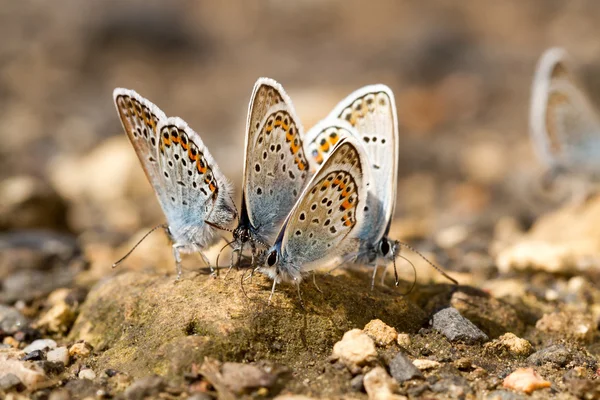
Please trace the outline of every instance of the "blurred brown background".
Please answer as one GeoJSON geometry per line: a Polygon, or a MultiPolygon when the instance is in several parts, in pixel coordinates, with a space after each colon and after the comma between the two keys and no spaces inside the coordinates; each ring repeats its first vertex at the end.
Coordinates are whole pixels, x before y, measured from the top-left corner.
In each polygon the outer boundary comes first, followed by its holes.
{"type": "Polygon", "coordinates": [[[530,85],[537,59],[548,46],[564,46],[576,61],[577,71],[591,90],[598,86],[600,2],[592,1],[373,1],[310,0],[294,1],[95,1],[64,0],[58,1],[3,1],[0,7],[0,136],[0,175],[4,216],[0,224],[5,229],[39,225],[58,226],[89,238],[99,234],[114,244],[121,243],[142,227],[147,227],[163,218],[118,120],[110,95],[116,86],[135,89],[171,115],[181,116],[200,134],[224,172],[240,189],[247,104],[254,81],[264,75],[280,81],[291,96],[306,129],[326,115],[341,98],[364,84],[386,83],[396,94],[402,140],[397,210],[399,236],[418,238],[458,222],[491,228],[499,216],[511,214],[528,222],[544,207],[532,199],[528,190],[541,171],[529,143],[527,122],[530,85]],[[35,197],[55,199],[56,211],[45,202],[42,212],[58,214],[41,221],[27,214],[35,211],[35,197]],[[18,202],[33,196],[32,211],[18,202]]]}

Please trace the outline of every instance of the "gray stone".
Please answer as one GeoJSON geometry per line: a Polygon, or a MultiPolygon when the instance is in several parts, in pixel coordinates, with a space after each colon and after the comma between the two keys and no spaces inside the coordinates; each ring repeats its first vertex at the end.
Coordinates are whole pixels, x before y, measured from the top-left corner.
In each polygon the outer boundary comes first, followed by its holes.
{"type": "Polygon", "coordinates": [[[401,383],[408,380],[418,378],[423,378],[423,376],[419,370],[403,353],[399,352],[393,359],[390,363],[390,372],[392,376],[397,382],[401,383]]]}
{"type": "Polygon", "coordinates": [[[166,388],[166,384],[163,378],[158,376],[148,376],[136,380],[130,387],[128,387],[123,396],[128,400],[142,400],[148,397],[156,397],[166,388]]]}
{"type": "Polygon", "coordinates": [[[562,367],[569,363],[573,357],[571,353],[564,345],[560,344],[556,344],[545,348],[538,351],[530,355],[527,359],[527,361],[536,366],[540,366],[546,363],[551,363],[557,366],[562,367]]]}
{"type": "Polygon", "coordinates": [[[19,387],[23,386],[21,380],[15,375],[11,373],[8,373],[0,378],[0,390],[5,391],[10,391],[14,389],[18,389],[19,387]]]}
{"type": "Polygon", "coordinates": [[[463,342],[471,344],[479,342],[485,342],[489,340],[488,336],[470,321],[462,316],[458,310],[452,307],[448,307],[434,314],[432,318],[432,328],[445,336],[449,340],[453,342],[463,342]]]}
{"type": "Polygon", "coordinates": [[[363,392],[365,391],[364,384],[364,374],[360,374],[352,378],[351,382],[351,386],[355,391],[359,392],[363,392]]]}
{"type": "Polygon", "coordinates": [[[0,330],[9,335],[11,335],[23,328],[27,326],[29,322],[27,318],[22,315],[18,310],[13,307],[6,306],[0,304],[0,330]]]}
{"type": "Polygon", "coordinates": [[[54,349],[58,346],[57,345],[55,341],[51,339],[39,339],[34,341],[23,349],[24,353],[30,353],[34,351],[39,350],[50,349],[50,350],[54,349]]]}

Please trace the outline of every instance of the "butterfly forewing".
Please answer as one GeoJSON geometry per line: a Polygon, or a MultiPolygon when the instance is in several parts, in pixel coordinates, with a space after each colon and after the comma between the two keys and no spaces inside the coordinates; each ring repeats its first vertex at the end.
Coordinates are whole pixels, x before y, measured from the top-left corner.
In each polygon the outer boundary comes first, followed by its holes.
{"type": "Polygon", "coordinates": [[[163,198],[162,193],[164,189],[161,184],[162,180],[158,163],[157,150],[158,139],[157,130],[158,123],[166,119],[165,114],[155,105],[132,90],[118,88],[113,91],[113,99],[123,127],[129,139],[133,146],[146,174],[162,204],[163,198]]]}
{"type": "Polygon", "coordinates": [[[308,160],[310,165],[311,173],[315,173],[318,169],[329,156],[333,150],[335,146],[340,140],[349,136],[353,136],[358,137],[358,134],[350,124],[337,118],[326,118],[318,123],[309,130],[304,137],[304,146],[308,160]]]}
{"type": "Polygon", "coordinates": [[[386,233],[395,208],[398,164],[398,126],[396,108],[393,93],[389,87],[380,84],[366,86],[349,95],[337,105],[330,115],[348,122],[356,131],[369,159],[373,184],[371,190],[374,195],[370,209],[368,219],[375,221],[364,239],[371,241],[378,241],[386,233]]]}
{"type": "Polygon", "coordinates": [[[600,159],[596,156],[600,150],[600,123],[597,113],[583,90],[571,72],[568,56],[564,50],[559,48],[553,48],[546,51],[542,56],[538,65],[533,85],[530,115],[530,128],[536,151],[540,159],[550,168],[561,167],[570,170],[586,170],[593,173],[600,165],[600,159]]]}
{"type": "Polygon", "coordinates": [[[289,215],[280,234],[282,261],[280,266],[286,273],[285,268],[293,268],[305,271],[312,269],[310,264],[316,261],[323,261],[348,252],[358,244],[355,239],[364,221],[364,211],[370,179],[366,157],[355,138],[350,137],[342,140],[312,179],[289,215]]]}

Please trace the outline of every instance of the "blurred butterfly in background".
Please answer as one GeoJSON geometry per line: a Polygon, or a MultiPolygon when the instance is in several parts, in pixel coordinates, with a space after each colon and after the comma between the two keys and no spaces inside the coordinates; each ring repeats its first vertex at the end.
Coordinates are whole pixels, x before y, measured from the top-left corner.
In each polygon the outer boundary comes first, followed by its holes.
{"type": "Polygon", "coordinates": [[[305,145],[313,163],[318,165],[327,159],[332,147],[331,143],[349,135],[356,137],[367,155],[372,182],[369,192],[369,197],[364,209],[365,222],[359,235],[360,246],[357,251],[343,255],[339,261],[340,264],[350,261],[356,264],[374,266],[372,288],[378,267],[393,262],[397,286],[398,280],[395,264],[395,260],[399,253],[399,246],[405,246],[420,256],[449,279],[456,282],[410,246],[396,240],[390,240],[388,236],[395,208],[397,181],[399,136],[396,107],[393,93],[387,85],[378,84],[363,87],[352,93],[340,102],[328,116],[307,133],[305,145]]]}
{"type": "Polygon", "coordinates": [[[600,119],[592,104],[571,72],[570,60],[565,50],[560,48],[552,48],[545,51],[539,61],[533,82],[530,111],[530,133],[537,156],[548,169],[547,178],[551,179],[561,172],[582,173],[588,176],[594,175],[598,176],[600,172],[600,119]]]}
{"type": "MultiPolygon", "coordinates": [[[[200,253],[206,263],[211,265],[201,250],[215,242],[218,238],[214,235],[216,228],[230,224],[236,217],[237,213],[232,197],[232,187],[222,173],[198,134],[189,127],[182,119],[175,117],[168,117],[155,105],[132,90],[118,88],[113,91],[114,102],[124,129],[154,190],[168,223],[156,227],[145,236],[159,227],[165,228],[172,242],[173,254],[176,262],[177,280],[181,275],[181,253],[200,253]]],[[[135,247],[126,255],[112,266],[116,266],[130,254],[135,247]]]]}
{"type": "Polygon", "coordinates": [[[309,166],[302,143],[303,128],[290,99],[280,84],[270,78],[259,78],[255,84],[250,101],[247,119],[242,201],[239,223],[233,234],[232,248],[241,256],[245,244],[249,242],[252,252],[253,264],[256,253],[256,242],[268,248],[272,242],[277,229],[295,203],[309,178],[309,166]]]}
{"type": "Polygon", "coordinates": [[[356,251],[360,245],[359,235],[363,226],[367,223],[364,209],[367,203],[370,175],[366,154],[356,138],[350,136],[340,140],[317,172],[312,178],[289,213],[279,232],[275,243],[267,253],[264,266],[258,270],[273,279],[272,297],[277,282],[292,281],[298,285],[305,274],[320,266],[329,259],[356,251]]]}

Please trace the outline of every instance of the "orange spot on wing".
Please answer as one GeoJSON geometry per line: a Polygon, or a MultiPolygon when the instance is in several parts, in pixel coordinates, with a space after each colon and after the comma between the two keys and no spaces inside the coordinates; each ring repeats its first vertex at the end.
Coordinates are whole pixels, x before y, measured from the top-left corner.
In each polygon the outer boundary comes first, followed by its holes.
{"type": "Polygon", "coordinates": [[[346,199],[342,204],[341,206],[346,210],[352,207],[352,204],[346,199]]]}
{"type": "Polygon", "coordinates": [[[329,151],[330,147],[329,143],[327,142],[323,143],[325,144],[320,145],[320,150],[323,152],[327,153],[329,151]]]}
{"type": "Polygon", "coordinates": [[[321,153],[317,153],[319,154],[314,158],[317,163],[320,164],[323,162],[323,157],[321,153]]]}
{"type": "Polygon", "coordinates": [[[198,160],[196,162],[197,169],[200,174],[204,174],[206,171],[206,164],[203,168],[201,164],[201,160],[199,157],[198,160]]]}
{"type": "Polygon", "coordinates": [[[209,190],[210,188],[211,192],[215,192],[216,188],[211,182],[209,185],[209,190]]]}

